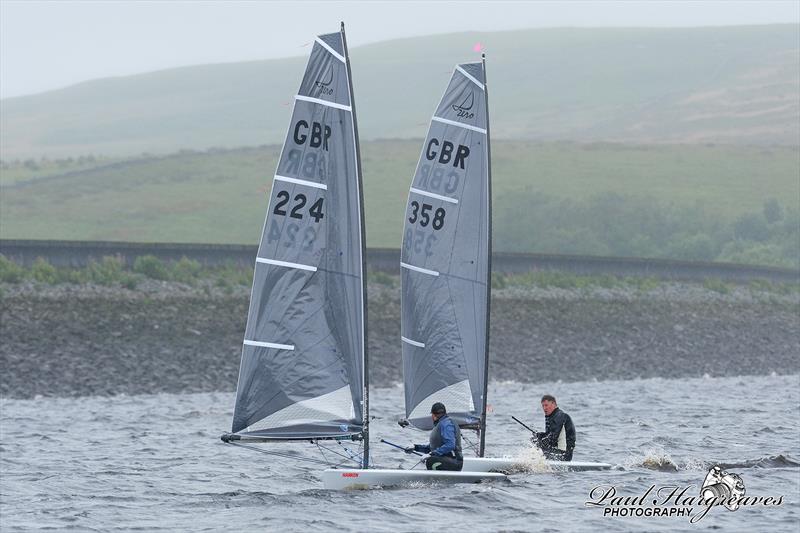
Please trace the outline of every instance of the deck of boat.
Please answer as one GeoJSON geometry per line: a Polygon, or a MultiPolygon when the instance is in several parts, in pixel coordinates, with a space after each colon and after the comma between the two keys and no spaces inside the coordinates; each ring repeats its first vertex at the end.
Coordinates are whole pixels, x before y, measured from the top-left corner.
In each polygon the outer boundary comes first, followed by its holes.
{"type": "Polygon", "coordinates": [[[403,485],[413,483],[474,483],[484,481],[506,480],[507,476],[501,473],[485,472],[416,470],[385,469],[326,469],[322,474],[323,488],[332,490],[349,489],[363,489],[375,487],[403,485]]]}
{"type": "MultiPolygon", "coordinates": [[[[522,471],[530,469],[531,465],[517,458],[510,457],[498,458],[485,458],[465,457],[462,471],[467,472],[500,472],[504,473],[512,471],[522,471]]],[[[548,471],[576,471],[607,470],[612,468],[612,464],[597,462],[567,461],[558,461],[546,460],[543,464],[548,471]]]]}

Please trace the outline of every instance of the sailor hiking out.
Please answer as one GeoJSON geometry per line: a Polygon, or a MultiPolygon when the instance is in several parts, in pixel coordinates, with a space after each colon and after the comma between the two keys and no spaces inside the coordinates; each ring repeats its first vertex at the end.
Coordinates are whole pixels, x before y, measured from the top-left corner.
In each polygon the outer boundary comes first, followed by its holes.
{"type": "Polygon", "coordinates": [[[406,453],[420,452],[430,454],[424,461],[428,470],[438,470],[461,471],[463,466],[463,459],[460,427],[448,417],[444,404],[437,402],[431,407],[431,415],[434,425],[430,433],[429,444],[425,445],[419,444],[406,448],[406,453]]]}
{"type": "Polygon", "coordinates": [[[555,397],[545,393],[541,400],[542,409],[545,415],[545,432],[537,432],[530,440],[542,450],[546,458],[552,460],[571,461],[576,441],[576,434],[574,425],[569,415],[558,408],[555,397]]]}

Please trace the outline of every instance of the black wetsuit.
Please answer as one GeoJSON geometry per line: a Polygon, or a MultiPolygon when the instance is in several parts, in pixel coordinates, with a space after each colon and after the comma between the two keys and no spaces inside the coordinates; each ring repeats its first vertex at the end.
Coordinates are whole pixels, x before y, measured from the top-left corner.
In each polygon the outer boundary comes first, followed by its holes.
{"type": "Polygon", "coordinates": [[[545,417],[545,433],[537,433],[533,440],[542,450],[547,459],[571,461],[576,441],[576,434],[574,425],[569,415],[557,407],[550,415],[545,417]],[[566,442],[566,450],[558,449],[558,442],[562,427],[565,432],[566,442]]]}

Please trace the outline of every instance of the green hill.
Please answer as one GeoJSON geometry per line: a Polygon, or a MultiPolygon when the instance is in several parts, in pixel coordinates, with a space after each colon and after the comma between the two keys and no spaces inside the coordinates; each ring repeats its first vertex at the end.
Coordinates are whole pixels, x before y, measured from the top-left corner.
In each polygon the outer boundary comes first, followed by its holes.
{"type": "MultiPolygon", "coordinates": [[[[476,59],[471,47],[478,40],[486,45],[492,114],[492,131],[495,139],[550,141],[559,140],[652,143],[712,143],[797,145],[800,141],[800,25],[772,25],[764,26],[666,29],[544,29],[487,33],[461,33],[391,41],[354,48],[351,54],[362,139],[421,138],[454,63],[476,59]]],[[[290,113],[289,103],[299,84],[306,57],[188,67],[132,76],[97,80],[37,95],[5,99],[0,102],[0,149],[4,160],[43,156],[162,154],[179,150],[281,143],[290,113]]]]}
{"type": "MultiPolygon", "coordinates": [[[[676,145],[638,146],[606,144],[542,143],[531,141],[494,141],[493,146],[494,237],[496,250],[730,260],[779,265],[797,265],[800,221],[796,218],[800,193],[800,147],[763,147],[676,145]]],[[[176,242],[257,243],[263,223],[270,180],[280,147],[270,146],[122,159],[50,161],[4,167],[0,184],[0,236],[4,238],[176,242]]],[[[362,146],[368,245],[374,247],[399,247],[407,192],[420,149],[421,140],[366,141],[362,146]]]]}

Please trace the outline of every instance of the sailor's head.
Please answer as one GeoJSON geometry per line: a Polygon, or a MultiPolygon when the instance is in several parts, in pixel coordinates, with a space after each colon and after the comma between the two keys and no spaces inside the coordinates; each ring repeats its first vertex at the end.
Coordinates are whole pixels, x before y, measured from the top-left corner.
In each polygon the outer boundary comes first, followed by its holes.
{"type": "Polygon", "coordinates": [[[431,410],[431,415],[433,420],[436,421],[440,418],[446,414],[446,409],[443,403],[437,402],[432,405],[431,410]]]}
{"type": "Polygon", "coordinates": [[[542,409],[545,415],[548,416],[557,408],[557,403],[555,397],[548,394],[544,394],[541,399],[541,403],[542,409]]]}

